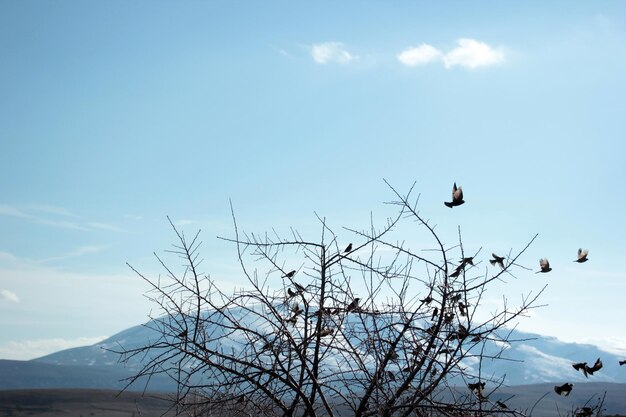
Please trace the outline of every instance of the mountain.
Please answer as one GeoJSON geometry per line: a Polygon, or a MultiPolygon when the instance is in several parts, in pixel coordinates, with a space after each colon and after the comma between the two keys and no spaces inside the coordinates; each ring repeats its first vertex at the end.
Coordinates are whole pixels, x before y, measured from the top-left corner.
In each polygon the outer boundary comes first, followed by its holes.
{"type": "MultiPolygon", "coordinates": [[[[484,378],[505,376],[504,384],[510,386],[530,384],[571,382],[575,383],[594,382],[626,383],[626,366],[619,367],[620,357],[589,344],[566,343],[554,338],[512,330],[508,338],[512,343],[486,341],[484,352],[489,356],[501,351],[504,360],[493,360],[485,359],[480,367],[480,371],[484,378]],[[582,373],[573,369],[571,364],[575,362],[587,362],[591,365],[598,358],[602,358],[604,365],[601,371],[586,379],[582,373]]],[[[63,350],[28,362],[10,361],[0,361],[0,388],[56,388],[60,387],[83,388],[106,388],[119,389],[123,384],[119,381],[132,375],[141,368],[139,356],[125,364],[119,363],[119,356],[112,351],[144,346],[163,337],[154,329],[155,321],[127,329],[95,345],[63,350]],[[16,371],[20,366],[24,369],[16,371]]],[[[166,391],[175,389],[174,381],[163,376],[151,380],[148,389],[166,391]]],[[[478,374],[478,361],[470,358],[463,361],[464,366],[478,374]]],[[[131,389],[141,390],[145,388],[145,384],[141,381],[131,389]]],[[[227,343],[223,343],[222,348],[228,348],[227,343]]],[[[212,329],[215,333],[222,329],[212,329]]],[[[464,385],[464,381],[459,381],[459,385],[464,385]]]]}

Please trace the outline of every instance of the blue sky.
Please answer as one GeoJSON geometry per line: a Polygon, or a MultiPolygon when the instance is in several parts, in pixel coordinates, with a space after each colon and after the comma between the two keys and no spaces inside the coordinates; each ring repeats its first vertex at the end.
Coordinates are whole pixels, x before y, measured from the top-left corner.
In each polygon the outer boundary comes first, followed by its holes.
{"type": "Polygon", "coordinates": [[[548,305],[520,324],[520,328],[576,341],[592,341],[610,349],[626,345],[620,332],[626,277],[622,263],[626,229],[623,186],[626,119],[626,5],[621,2],[393,2],[362,1],[301,3],[286,2],[6,1],[0,3],[0,297],[0,358],[26,359],[66,347],[89,343],[146,320],[152,306],[142,297],[146,286],[124,265],[127,261],[146,273],[159,273],[151,252],[167,249],[173,237],[166,214],[188,233],[203,229],[205,269],[214,279],[229,283],[242,283],[233,248],[214,237],[232,234],[228,201],[231,197],[241,226],[250,231],[298,229],[313,237],[320,231],[313,212],[326,216],[334,226],[367,227],[370,213],[380,220],[393,213],[381,203],[393,198],[382,179],[405,191],[416,180],[422,213],[435,222],[451,244],[460,224],[468,247],[484,247],[483,255],[520,248],[536,233],[540,235],[523,262],[536,270],[539,257],[548,257],[554,269],[549,275],[526,274],[491,291],[495,301],[505,289],[511,298],[549,283],[541,301],[548,305]],[[467,203],[457,210],[444,207],[454,181],[463,186],[467,203]],[[572,263],[580,246],[590,249],[588,264],[572,263]]]}

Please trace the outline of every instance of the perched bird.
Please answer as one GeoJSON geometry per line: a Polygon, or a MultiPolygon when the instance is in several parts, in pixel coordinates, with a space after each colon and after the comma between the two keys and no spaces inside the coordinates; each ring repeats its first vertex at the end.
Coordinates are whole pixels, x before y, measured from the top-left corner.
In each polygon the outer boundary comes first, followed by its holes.
{"type": "Polygon", "coordinates": [[[619,363],[620,367],[621,366],[626,364],[626,360],[620,360],[619,363]]]}
{"type": "Polygon", "coordinates": [[[471,339],[471,342],[477,342],[481,341],[482,338],[481,337],[478,333],[477,335],[473,335],[475,336],[471,339]]]}
{"type": "Polygon", "coordinates": [[[598,358],[592,367],[585,366],[585,370],[587,374],[592,375],[595,374],[593,373],[599,370],[603,367],[603,364],[600,358],[598,358]]]}
{"type": "Polygon", "coordinates": [[[575,370],[580,371],[582,371],[585,377],[588,377],[587,370],[587,363],[585,362],[581,363],[578,363],[572,364],[572,366],[575,370]]]}
{"type": "Polygon", "coordinates": [[[451,312],[444,315],[444,319],[446,324],[451,324],[454,318],[454,313],[451,312]]]}
{"type": "Polygon", "coordinates": [[[450,208],[464,204],[462,187],[457,187],[456,182],[455,182],[453,186],[452,195],[452,202],[444,202],[445,205],[450,208]]]}
{"type": "Polygon", "coordinates": [[[578,409],[576,409],[575,413],[575,417],[591,417],[593,414],[593,409],[590,407],[582,407],[578,409]]]}
{"type": "Polygon", "coordinates": [[[188,332],[186,328],[185,330],[181,331],[177,336],[182,339],[183,339],[187,338],[188,334],[188,332]]]}
{"type": "Polygon", "coordinates": [[[346,308],[346,312],[351,312],[357,309],[359,305],[360,299],[361,298],[354,298],[354,299],[346,308]]]}
{"type": "Polygon", "coordinates": [[[345,247],[344,253],[348,253],[352,251],[353,246],[351,242],[346,248],[345,247]]]}
{"type": "Polygon", "coordinates": [[[303,312],[303,310],[298,306],[300,305],[296,304],[292,307],[291,312],[295,315],[293,316],[298,316],[299,314],[303,312]]]}
{"type": "Polygon", "coordinates": [[[459,310],[461,316],[466,316],[466,306],[463,302],[459,302],[458,304],[459,310]]]}
{"type": "Polygon", "coordinates": [[[389,380],[394,381],[396,380],[395,375],[392,371],[387,371],[386,373],[389,380]]]}
{"type": "Polygon", "coordinates": [[[438,307],[434,307],[431,318],[431,321],[434,321],[437,316],[439,311],[438,307]]]}
{"type": "Polygon", "coordinates": [[[461,272],[464,268],[459,265],[452,274],[449,275],[449,277],[454,278],[459,276],[461,272]]]}
{"type": "Polygon", "coordinates": [[[294,316],[286,320],[287,325],[288,324],[295,325],[297,322],[297,315],[294,315],[294,316]]]}
{"type": "Polygon", "coordinates": [[[335,331],[331,328],[329,327],[325,327],[321,329],[320,333],[320,337],[324,337],[332,335],[334,332],[335,331]]]}
{"type": "Polygon", "coordinates": [[[460,301],[462,299],[462,295],[459,291],[459,293],[457,293],[450,298],[450,300],[452,303],[456,303],[460,301]]]}
{"type": "Polygon", "coordinates": [[[287,291],[289,298],[291,298],[297,295],[298,293],[294,291],[290,288],[289,287],[287,291]]]}
{"type": "Polygon", "coordinates": [[[493,265],[494,265],[498,264],[503,270],[504,268],[504,259],[506,258],[498,256],[494,253],[492,253],[492,257],[495,258],[488,261],[493,265]]]}
{"type": "Polygon", "coordinates": [[[479,399],[483,399],[482,391],[484,390],[486,383],[484,382],[478,382],[474,383],[468,383],[467,385],[470,390],[476,394],[476,395],[479,399]]]}
{"type": "Polygon", "coordinates": [[[296,288],[297,292],[300,293],[304,292],[305,290],[305,288],[301,285],[295,282],[293,283],[296,288]]]}
{"type": "Polygon", "coordinates": [[[291,271],[281,277],[285,278],[283,277],[291,278],[296,274],[296,270],[293,270],[291,271]]]}
{"type": "Polygon", "coordinates": [[[578,251],[578,255],[577,260],[576,260],[573,262],[583,263],[587,261],[588,260],[587,256],[588,254],[588,250],[586,249],[579,248],[578,251]]]}
{"type": "Polygon", "coordinates": [[[420,300],[422,303],[429,304],[433,301],[433,298],[429,295],[423,299],[420,300]]]}
{"type": "Polygon", "coordinates": [[[555,391],[558,395],[569,396],[570,393],[574,385],[570,383],[566,383],[560,386],[554,386],[555,391]]]}
{"type": "Polygon", "coordinates": [[[499,407],[504,410],[508,410],[508,406],[503,402],[499,400],[497,400],[496,403],[498,406],[499,407]]]}
{"type": "Polygon", "coordinates": [[[464,339],[469,335],[469,332],[465,326],[460,323],[459,322],[458,327],[457,334],[459,339],[463,340],[464,339]]]}
{"type": "Polygon", "coordinates": [[[536,272],[537,273],[546,273],[551,271],[552,269],[550,266],[548,261],[547,258],[541,258],[539,262],[541,270],[536,272]]]}
{"type": "Polygon", "coordinates": [[[465,257],[461,260],[461,264],[464,268],[466,264],[474,265],[473,261],[473,257],[465,257]]]}

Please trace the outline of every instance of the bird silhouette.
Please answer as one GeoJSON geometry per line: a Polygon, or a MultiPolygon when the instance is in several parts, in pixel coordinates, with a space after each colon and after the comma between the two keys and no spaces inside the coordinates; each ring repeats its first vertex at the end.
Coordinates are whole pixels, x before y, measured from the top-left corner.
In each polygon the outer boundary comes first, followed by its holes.
{"type": "Polygon", "coordinates": [[[599,370],[603,367],[603,364],[600,358],[598,358],[592,367],[588,367],[588,366],[585,367],[585,371],[590,375],[591,375],[595,374],[593,373],[599,370]]]}
{"type": "Polygon", "coordinates": [[[188,332],[186,328],[185,330],[181,331],[177,336],[182,339],[183,339],[187,338],[188,334],[188,332]]]}
{"type": "Polygon", "coordinates": [[[503,402],[499,400],[497,400],[496,403],[498,406],[499,407],[504,410],[508,410],[508,406],[503,402]]]}
{"type": "Polygon", "coordinates": [[[461,272],[464,268],[460,265],[456,267],[455,271],[451,274],[450,273],[449,277],[454,278],[459,276],[461,272]]]}
{"type": "Polygon", "coordinates": [[[444,202],[445,205],[450,208],[464,204],[462,187],[457,187],[456,182],[455,182],[453,186],[452,195],[452,201],[450,202],[444,202]]]}
{"type": "Polygon", "coordinates": [[[579,248],[578,251],[578,255],[577,260],[573,261],[579,263],[583,263],[587,261],[588,260],[587,256],[588,254],[588,250],[586,249],[579,248]]]}
{"type": "Polygon", "coordinates": [[[348,253],[352,251],[353,246],[351,242],[346,248],[345,247],[344,253],[348,253]]]}
{"type": "Polygon", "coordinates": [[[288,298],[291,298],[297,295],[298,293],[294,291],[290,288],[289,287],[287,291],[288,295],[288,298]]]}
{"type": "Polygon", "coordinates": [[[360,298],[354,298],[354,299],[346,308],[346,312],[350,312],[354,311],[358,308],[360,300],[360,298]]]}
{"type": "Polygon", "coordinates": [[[466,338],[469,334],[469,332],[465,326],[463,324],[459,323],[458,326],[457,334],[459,339],[462,340],[466,338]]]}
{"type": "Polygon", "coordinates": [[[305,288],[301,285],[295,282],[293,283],[296,288],[297,292],[300,293],[304,292],[305,290],[305,288]]]}
{"type": "Polygon", "coordinates": [[[437,307],[434,307],[431,318],[431,321],[434,321],[438,314],[439,310],[437,307]]]}
{"type": "Polygon", "coordinates": [[[296,274],[296,270],[293,270],[289,272],[282,276],[284,279],[284,277],[291,278],[296,274]]]}
{"type": "Polygon", "coordinates": [[[286,320],[287,325],[288,324],[295,325],[297,322],[297,315],[294,315],[294,316],[286,320]]]}
{"type": "Polygon", "coordinates": [[[503,270],[504,268],[504,259],[506,258],[498,256],[494,253],[492,253],[492,257],[495,258],[488,261],[493,265],[494,265],[498,264],[503,270]]]}
{"type": "Polygon", "coordinates": [[[550,266],[548,261],[547,258],[541,258],[539,262],[541,270],[536,272],[537,273],[546,273],[551,271],[552,269],[550,266]]]}
{"type": "Polygon", "coordinates": [[[420,300],[422,303],[429,304],[433,301],[433,298],[429,295],[423,299],[420,300]]]}
{"type": "Polygon", "coordinates": [[[621,366],[626,364],[626,360],[620,360],[619,363],[620,367],[621,366]]]}
{"type": "Polygon", "coordinates": [[[462,316],[466,316],[466,307],[467,307],[463,302],[459,302],[458,304],[459,310],[460,315],[462,316]]]}
{"type": "Polygon", "coordinates": [[[486,383],[484,382],[478,382],[474,383],[468,383],[467,385],[470,390],[475,393],[478,398],[481,399],[483,398],[482,391],[484,390],[486,383]]]}
{"type": "Polygon", "coordinates": [[[560,386],[554,386],[554,387],[555,392],[559,395],[568,396],[572,390],[573,386],[574,385],[570,383],[566,383],[560,386]]]}
{"type": "Polygon", "coordinates": [[[588,377],[587,370],[587,363],[585,362],[581,363],[578,363],[572,364],[572,366],[575,370],[580,371],[582,371],[585,377],[588,377]]]}
{"type": "Polygon", "coordinates": [[[473,261],[473,257],[465,257],[461,259],[461,266],[462,264],[464,268],[466,264],[474,265],[473,261]]]}

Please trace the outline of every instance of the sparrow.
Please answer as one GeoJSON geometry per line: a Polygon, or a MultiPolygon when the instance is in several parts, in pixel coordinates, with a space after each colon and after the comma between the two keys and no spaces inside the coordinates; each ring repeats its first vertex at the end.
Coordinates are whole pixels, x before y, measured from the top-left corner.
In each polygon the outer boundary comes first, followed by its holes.
{"type": "Polygon", "coordinates": [[[294,316],[286,320],[287,325],[288,324],[295,325],[297,322],[297,315],[294,315],[294,316]]]}
{"type": "Polygon", "coordinates": [[[294,291],[290,288],[288,288],[287,292],[289,297],[287,298],[291,298],[297,295],[298,293],[294,291]]]}
{"type": "Polygon", "coordinates": [[[566,383],[560,386],[554,386],[554,388],[555,392],[559,395],[569,396],[570,393],[574,385],[570,383],[566,383]]]}
{"type": "Polygon", "coordinates": [[[492,257],[495,258],[488,261],[493,265],[494,265],[498,264],[503,270],[504,268],[504,259],[506,258],[498,256],[494,253],[492,253],[492,257]]]}
{"type": "Polygon", "coordinates": [[[433,322],[438,314],[439,310],[437,307],[434,307],[431,318],[431,322],[432,320],[433,322]]]}
{"type": "Polygon", "coordinates": [[[542,258],[539,262],[541,270],[536,272],[537,273],[546,273],[551,271],[552,269],[549,264],[548,260],[546,258],[542,258]]]}
{"type": "Polygon", "coordinates": [[[348,253],[352,251],[353,246],[351,242],[346,248],[345,247],[344,253],[348,253]]]}
{"type": "Polygon", "coordinates": [[[592,367],[590,367],[586,366],[585,368],[586,372],[590,375],[591,375],[595,374],[593,373],[599,370],[603,367],[603,364],[600,358],[598,358],[592,367]]]}
{"type": "Polygon", "coordinates": [[[586,249],[579,248],[578,251],[578,255],[577,260],[573,261],[579,263],[583,263],[587,261],[588,260],[587,256],[588,254],[588,250],[586,249]]]}
{"type": "Polygon", "coordinates": [[[587,376],[588,378],[587,369],[587,363],[585,362],[581,363],[578,363],[572,364],[572,366],[575,370],[580,371],[582,371],[586,378],[587,376]]]}
{"type": "Polygon", "coordinates": [[[183,339],[187,338],[188,334],[188,332],[186,328],[185,330],[181,331],[177,336],[182,339],[183,339]]]}
{"type": "Polygon", "coordinates": [[[426,304],[429,305],[433,300],[433,299],[430,295],[425,298],[420,300],[421,302],[426,304]]]}
{"type": "Polygon", "coordinates": [[[360,301],[360,298],[355,298],[346,308],[346,312],[351,312],[357,309],[360,301]]]}
{"type": "Polygon", "coordinates": [[[452,202],[444,202],[445,205],[450,208],[464,204],[462,187],[457,188],[456,181],[453,186],[452,195],[452,202]]]}
{"type": "Polygon", "coordinates": [[[291,278],[296,274],[296,270],[293,270],[291,271],[281,277],[285,278],[283,277],[291,278]]]}

